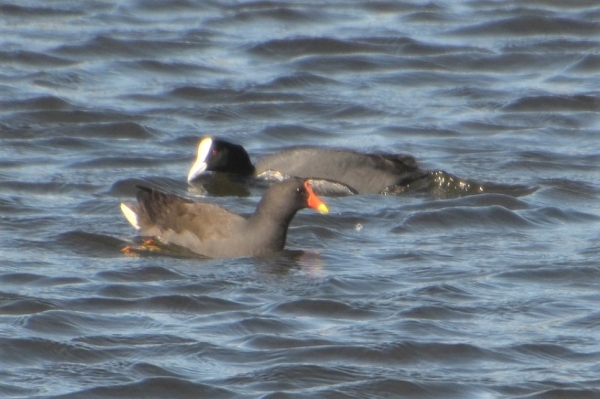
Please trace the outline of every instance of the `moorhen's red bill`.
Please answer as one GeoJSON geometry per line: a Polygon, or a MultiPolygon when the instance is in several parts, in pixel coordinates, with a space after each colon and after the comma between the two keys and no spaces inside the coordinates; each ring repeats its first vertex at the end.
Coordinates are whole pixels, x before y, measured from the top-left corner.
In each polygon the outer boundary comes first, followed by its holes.
{"type": "Polygon", "coordinates": [[[154,189],[138,186],[137,204],[121,204],[121,209],[128,221],[144,236],[156,237],[163,242],[185,247],[199,254],[213,258],[226,258],[265,255],[282,250],[285,244],[288,227],[297,211],[309,207],[324,213],[328,213],[328,208],[314,193],[309,183],[304,180],[290,179],[272,185],[263,196],[254,213],[247,218],[231,212],[215,204],[195,201],[164,193],[154,189]]]}
{"type": "MultiPolygon", "coordinates": [[[[188,182],[192,181],[205,171],[224,172],[250,176],[262,176],[269,173],[277,173],[287,177],[307,178],[313,180],[317,179],[344,187],[348,194],[375,194],[394,191],[394,188],[405,186],[418,179],[425,177],[428,172],[420,169],[412,156],[401,154],[368,154],[350,150],[325,148],[309,146],[293,147],[263,158],[253,165],[245,149],[241,146],[220,139],[207,137],[199,142],[197,158],[188,175],[188,182]]],[[[327,195],[327,190],[321,190],[322,184],[313,184],[313,188],[318,194],[327,195]]]]}

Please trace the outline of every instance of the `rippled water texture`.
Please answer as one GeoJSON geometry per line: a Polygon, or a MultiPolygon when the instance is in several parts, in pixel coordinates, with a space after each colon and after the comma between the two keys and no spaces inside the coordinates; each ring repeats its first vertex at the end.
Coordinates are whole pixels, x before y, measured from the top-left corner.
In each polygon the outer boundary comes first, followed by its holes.
{"type": "Polygon", "coordinates": [[[353,1],[45,1],[9,0],[0,2],[0,398],[498,398],[600,398],[600,139],[600,3],[591,0],[353,1]],[[291,224],[286,252],[264,259],[207,260],[170,250],[125,256],[120,249],[141,241],[120,213],[118,203],[135,195],[134,184],[142,182],[192,197],[204,196],[237,212],[251,212],[262,194],[262,187],[228,187],[229,180],[207,176],[203,187],[185,183],[200,136],[214,134],[245,145],[254,160],[285,147],[303,144],[411,154],[432,173],[426,183],[398,195],[366,195],[326,199],[332,213],[300,212],[291,224]]]}

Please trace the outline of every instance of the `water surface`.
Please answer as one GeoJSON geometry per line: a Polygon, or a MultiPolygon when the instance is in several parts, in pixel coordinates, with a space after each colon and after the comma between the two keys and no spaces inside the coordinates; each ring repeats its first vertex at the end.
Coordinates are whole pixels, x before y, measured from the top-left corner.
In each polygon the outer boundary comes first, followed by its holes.
{"type": "MultiPolygon", "coordinates": [[[[462,1],[288,2],[179,1],[171,2],[114,1],[64,2],[6,1],[0,5],[0,396],[7,398],[268,398],[418,397],[427,398],[513,398],[600,397],[600,294],[600,173],[600,74],[600,6],[591,0],[462,1]],[[329,216],[303,210],[292,222],[286,252],[264,259],[209,260],[169,251],[125,257],[120,249],[140,240],[119,212],[119,202],[131,199],[140,181],[196,198],[207,194],[185,182],[200,136],[217,135],[244,145],[254,159],[292,145],[315,145],[412,154],[426,170],[441,171],[425,185],[402,195],[328,198],[329,216]]],[[[259,187],[235,192],[208,191],[208,198],[238,212],[252,212],[262,192],[259,187]]]]}

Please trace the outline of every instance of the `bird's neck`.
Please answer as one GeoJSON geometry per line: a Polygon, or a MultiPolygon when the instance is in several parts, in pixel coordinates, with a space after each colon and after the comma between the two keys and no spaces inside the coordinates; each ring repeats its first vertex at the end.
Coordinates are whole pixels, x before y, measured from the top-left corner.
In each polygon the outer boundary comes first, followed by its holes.
{"type": "Polygon", "coordinates": [[[256,232],[264,235],[262,238],[277,250],[281,250],[285,245],[288,228],[297,211],[290,212],[289,209],[286,213],[280,208],[268,206],[268,198],[263,198],[259,204],[254,214],[249,219],[249,224],[257,227],[256,232]]]}

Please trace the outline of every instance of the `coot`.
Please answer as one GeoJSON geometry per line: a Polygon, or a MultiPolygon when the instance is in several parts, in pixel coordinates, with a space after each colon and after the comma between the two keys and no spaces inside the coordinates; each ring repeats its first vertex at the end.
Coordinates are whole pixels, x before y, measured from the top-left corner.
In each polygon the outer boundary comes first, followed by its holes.
{"type": "Polygon", "coordinates": [[[412,156],[403,154],[365,153],[344,149],[333,149],[310,146],[294,147],[263,158],[253,165],[247,152],[242,146],[221,139],[206,137],[199,142],[197,158],[188,175],[188,183],[206,171],[225,172],[247,176],[277,175],[281,178],[294,177],[314,179],[313,187],[318,194],[327,195],[330,190],[340,194],[375,194],[400,191],[404,187],[416,180],[427,176],[428,172],[420,169],[412,156]]]}
{"type": "Polygon", "coordinates": [[[137,204],[121,204],[121,209],[128,221],[144,236],[158,237],[163,242],[185,247],[199,254],[213,258],[224,258],[265,255],[284,249],[288,226],[297,211],[307,207],[313,208],[323,213],[328,213],[328,208],[314,193],[309,183],[304,180],[291,179],[272,185],[265,193],[253,214],[246,218],[211,203],[199,202],[164,193],[154,189],[138,186],[137,204]]]}

